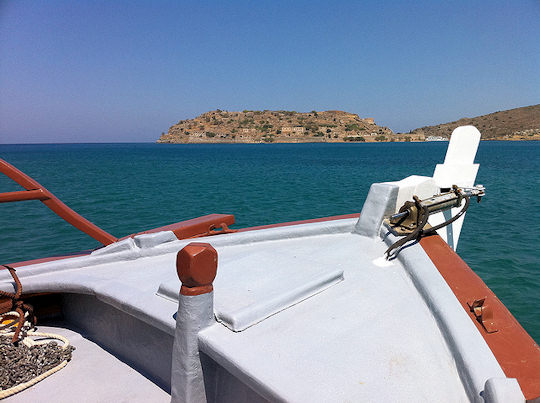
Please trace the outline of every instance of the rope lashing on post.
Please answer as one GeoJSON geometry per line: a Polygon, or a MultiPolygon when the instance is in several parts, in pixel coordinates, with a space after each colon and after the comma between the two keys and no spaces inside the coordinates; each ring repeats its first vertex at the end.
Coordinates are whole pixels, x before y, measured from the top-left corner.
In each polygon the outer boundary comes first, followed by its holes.
{"type": "Polygon", "coordinates": [[[22,286],[13,268],[3,265],[11,274],[15,282],[16,289],[14,293],[0,291],[0,296],[11,299],[11,308],[4,305],[0,313],[0,400],[21,391],[35,384],[63,368],[71,358],[74,347],[70,346],[69,341],[60,335],[35,331],[36,320],[31,306],[22,302],[19,298],[22,294],[22,286]],[[62,342],[61,347],[52,339],[62,342]]]}

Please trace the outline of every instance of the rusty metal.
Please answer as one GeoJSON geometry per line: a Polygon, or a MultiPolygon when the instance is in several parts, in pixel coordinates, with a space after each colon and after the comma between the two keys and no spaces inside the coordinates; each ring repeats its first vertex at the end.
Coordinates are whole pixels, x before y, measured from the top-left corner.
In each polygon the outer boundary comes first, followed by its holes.
{"type": "MultiPolygon", "coordinates": [[[[429,213],[426,207],[422,203],[420,199],[416,195],[413,196],[414,202],[414,208],[417,213],[410,212],[410,215],[414,217],[414,221],[411,221],[412,227],[412,231],[402,238],[397,241],[388,248],[385,252],[387,259],[390,259],[392,251],[396,250],[398,251],[393,257],[395,258],[401,247],[411,240],[416,240],[420,238],[423,230],[427,223],[429,217],[429,213]]],[[[410,211],[412,211],[412,205],[410,211]]]]}
{"type": "Polygon", "coordinates": [[[221,223],[217,226],[213,224],[209,227],[209,230],[207,235],[216,235],[228,233],[234,233],[238,230],[230,229],[226,223],[221,223]],[[222,228],[221,230],[217,230],[217,228],[222,228]]]}
{"type": "Polygon", "coordinates": [[[190,238],[196,238],[215,235],[225,234],[238,232],[238,230],[230,229],[226,223],[221,223],[218,225],[212,224],[208,227],[208,231],[205,233],[195,235],[190,238]],[[223,228],[220,230],[216,229],[218,228],[223,228]]]}
{"type": "Polygon", "coordinates": [[[73,346],[63,347],[58,345],[53,341],[45,343],[36,344],[30,347],[21,342],[15,345],[9,341],[9,337],[0,336],[0,355],[3,359],[0,363],[0,391],[4,392],[19,385],[29,382],[60,364],[64,361],[70,361],[72,357],[73,346]]]}
{"type": "Polygon", "coordinates": [[[218,226],[211,226],[210,229],[210,235],[213,235],[227,233],[234,233],[238,230],[230,229],[226,223],[222,223],[218,226]],[[216,228],[220,228],[219,227],[223,228],[220,230],[215,231],[216,228]]]}
{"type": "Polygon", "coordinates": [[[487,296],[480,299],[476,299],[472,301],[467,303],[471,312],[472,312],[476,319],[488,333],[493,333],[498,331],[494,322],[493,311],[487,302],[487,296]]]}
{"type": "Polygon", "coordinates": [[[407,235],[413,232],[417,228],[420,223],[420,212],[422,211],[422,207],[419,202],[420,202],[416,196],[412,196],[416,198],[414,202],[410,201],[405,202],[403,206],[399,210],[398,214],[385,220],[394,231],[398,235],[407,235]]]}
{"type": "Polygon", "coordinates": [[[454,185],[452,191],[436,195],[428,199],[420,200],[417,196],[413,196],[414,202],[407,201],[400,209],[398,213],[387,218],[383,221],[391,231],[396,235],[406,235],[397,241],[386,250],[387,259],[390,259],[392,251],[396,250],[397,252],[394,257],[399,253],[399,248],[408,242],[414,240],[418,240],[423,236],[433,234],[439,229],[451,224],[464,215],[470,204],[470,197],[475,196],[479,198],[485,194],[483,187],[465,191],[454,185]],[[433,226],[428,224],[429,215],[460,206],[463,200],[465,200],[464,206],[457,214],[440,224],[433,226]]]}
{"type": "MultiPolygon", "coordinates": [[[[421,201],[417,196],[413,196],[414,201],[408,201],[400,208],[398,212],[385,220],[385,222],[392,230],[397,235],[407,235],[413,233],[419,225],[422,220],[422,214],[426,214],[430,215],[436,212],[444,210],[461,205],[461,201],[467,196],[461,193],[460,189],[455,185],[451,191],[435,195],[421,201]]],[[[444,224],[444,226],[449,224],[444,224]]]]}
{"type": "Polygon", "coordinates": [[[27,200],[39,200],[59,216],[71,225],[85,233],[104,245],[108,245],[117,241],[118,239],[97,226],[80,215],[67,206],[49,191],[33,179],[2,159],[0,159],[0,172],[4,174],[27,190],[25,191],[0,193],[0,203],[27,200]]]}

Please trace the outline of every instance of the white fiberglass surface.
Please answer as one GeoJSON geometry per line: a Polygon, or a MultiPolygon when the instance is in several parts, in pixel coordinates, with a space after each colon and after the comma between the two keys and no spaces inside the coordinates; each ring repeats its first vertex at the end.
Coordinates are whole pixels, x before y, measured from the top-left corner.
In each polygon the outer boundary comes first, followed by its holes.
{"type": "MultiPolygon", "coordinates": [[[[235,376],[268,398],[282,398],[294,401],[376,400],[463,401],[468,399],[458,373],[454,357],[447,345],[436,320],[399,261],[381,264],[386,245],[378,238],[373,239],[347,232],[327,233],[264,239],[264,232],[260,240],[226,243],[227,237],[208,238],[219,254],[218,275],[214,282],[214,305],[216,310],[233,315],[250,313],[250,309],[278,299],[294,285],[336,273],[341,273],[334,282],[305,294],[259,316],[247,326],[234,332],[220,322],[202,331],[200,338],[201,349],[235,376]],[[250,293],[258,288],[257,298],[249,299],[250,293]]],[[[72,292],[76,284],[87,288],[87,292],[172,334],[174,327],[173,314],[178,306],[175,299],[180,287],[175,266],[176,253],[172,252],[133,260],[116,261],[87,268],[83,267],[24,279],[36,291],[53,282],[52,286],[72,292]],[[168,295],[165,299],[155,293],[168,288],[168,295]]]]}
{"type": "MultiPolygon", "coordinates": [[[[218,323],[201,333],[202,350],[253,387],[270,398],[282,398],[294,401],[391,401],[464,401],[468,400],[452,355],[432,314],[412,283],[407,273],[398,261],[383,265],[379,262],[386,246],[381,241],[350,234],[340,234],[261,243],[244,248],[244,255],[263,250],[272,250],[276,256],[282,254],[294,257],[287,262],[269,259],[262,264],[269,273],[274,269],[274,264],[287,265],[290,271],[309,271],[313,262],[344,270],[344,280],[236,334],[218,323]]],[[[216,282],[216,301],[220,298],[229,298],[234,289],[221,289],[226,282],[223,278],[216,282]]],[[[284,289],[288,286],[285,278],[274,286],[284,289]]],[[[225,278],[228,274],[225,266],[220,274],[225,278]]],[[[233,279],[241,283],[241,279],[234,275],[233,279]]],[[[237,251],[228,251],[232,256],[237,251]]]]}

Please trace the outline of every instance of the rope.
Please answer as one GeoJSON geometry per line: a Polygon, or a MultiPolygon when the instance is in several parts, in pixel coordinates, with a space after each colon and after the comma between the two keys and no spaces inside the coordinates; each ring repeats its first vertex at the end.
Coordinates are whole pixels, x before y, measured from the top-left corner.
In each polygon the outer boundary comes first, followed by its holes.
{"type": "Polygon", "coordinates": [[[19,384],[8,389],[0,391],[0,400],[15,394],[28,388],[39,382],[49,376],[53,374],[61,369],[66,366],[68,361],[64,360],[62,363],[31,380],[24,383],[19,384]]]}
{"type": "Polygon", "coordinates": [[[19,340],[20,333],[23,327],[26,315],[25,310],[31,318],[34,326],[36,322],[35,317],[33,314],[33,308],[30,304],[25,304],[20,298],[22,294],[22,285],[17,275],[15,269],[7,265],[1,265],[9,271],[15,283],[15,293],[7,292],[0,290],[0,297],[8,298],[11,299],[11,307],[7,307],[2,312],[0,309],[0,315],[4,315],[9,311],[15,311],[18,315],[18,323],[12,340],[13,344],[19,340]]]}
{"type": "MultiPolygon", "coordinates": [[[[0,369],[0,400],[30,387],[65,367],[71,358],[74,347],[70,346],[68,339],[60,335],[46,332],[37,332],[33,330],[28,331],[26,336],[16,345],[8,341],[9,336],[15,336],[15,331],[9,331],[1,330],[0,335],[0,355],[2,362],[0,369]],[[63,343],[61,347],[49,339],[56,339],[63,343]],[[32,379],[26,380],[29,376],[35,375],[32,379]],[[33,340],[39,338],[45,340],[33,340]]],[[[13,317],[16,312],[10,312],[13,317]]],[[[11,328],[15,326],[12,321],[11,328]]]]}
{"type": "Polygon", "coordinates": [[[4,308],[0,313],[0,400],[13,395],[37,383],[66,366],[71,359],[73,348],[65,337],[55,334],[35,331],[36,318],[33,314],[33,308],[19,299],[22,294],[22,286],[13,268],[4,265],[10,272],[15,282],[16,291],[12,293],[0,291],[0,296],[12,299],[11,307],[4,308]],[[56,342],[49,340],[54,339],[62,342],[62,346],[58,346],[56,342]],[[39,338],[44,340],[33,340],[39,338]]]}

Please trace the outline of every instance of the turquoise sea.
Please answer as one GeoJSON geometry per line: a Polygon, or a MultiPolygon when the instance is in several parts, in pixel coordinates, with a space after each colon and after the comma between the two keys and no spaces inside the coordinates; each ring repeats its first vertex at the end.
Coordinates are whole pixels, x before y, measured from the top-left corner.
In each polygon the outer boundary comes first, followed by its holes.
{"type": "MultiPolygon", "coordinates": [[[[447,142],[429,143],[339,144],[259,144],[230,145],[90,144],[0,145],[0,156],[34,178],[80,214],[117,237],[211,213],[234,213],[238,227],[243,227],[359,212],[372,182],[398,180],[411,174],[432,175],[435,164],[443,161],[447,142]]],[[[540,237],[538,227],[540,220],[540,142],[492,142],[484,141],[480,145],[476,160],[481,165],[477,182],[486,185],[487,195],[481,204],[472,203],[466,218],[457,251],[507,306],[536,341],[540,341],[540,237]]],[[[0,264],[78,251],[97,247],[98,243],[69,226],[38,201],[0,204],[0,264]]],[[[3,175],[0,179],[0,192],[21,190],[3,175]]]]}

